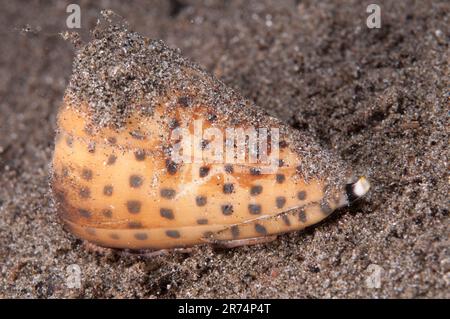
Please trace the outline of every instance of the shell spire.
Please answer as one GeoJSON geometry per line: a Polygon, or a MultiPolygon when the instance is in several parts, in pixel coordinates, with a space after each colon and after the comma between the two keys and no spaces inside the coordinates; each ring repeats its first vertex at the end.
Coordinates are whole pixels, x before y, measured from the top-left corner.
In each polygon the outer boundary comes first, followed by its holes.
{"type": "Polygon", "coordinates": [[[79,49],[74,64],[74,71],[58,116],[58,129],[54,155],[52,184],[62,221],[76,236],[106,247],[141,249],[158,249],[189,246],[209,242],[244,242],[256,238],[264,238],[281,233],[298,230],[318,222],[335,210],[364,195],[370,187],[364,177],[349,185],[350,170],[340,161],[318,145],[313,139],[268,115],[252,103],[160,41],[152,41],[115,24],[94,31],[94,39],[79,49]]]}

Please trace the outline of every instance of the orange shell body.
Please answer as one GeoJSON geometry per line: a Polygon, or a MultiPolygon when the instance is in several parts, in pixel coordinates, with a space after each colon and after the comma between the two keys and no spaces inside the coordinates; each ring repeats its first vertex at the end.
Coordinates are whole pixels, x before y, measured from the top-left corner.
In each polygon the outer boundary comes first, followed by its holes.
{"type": "Polygon", "coordinates": [[[87,107],[70,105],[66,100],[58,115],[58,133],[54,153],[52,186],[56,196],[61,219],[71,232],[79,237],[106,247],[138,249],[159,249],[190,246],[203,243],[255,238],[303,229],[322,220],[343,203],[341,191],[334,193],[330,200],[324,200],[324,188],[326,180],[317,178],[306,181],[301,178],[296,169],[303,161],[288,145],[279,149],[280,166],[274,174],[258,174],[254,164],[218,164],[185,163],[178,165],[172,162],[160,146],[169,144],[169,128],[175,120],[178,126],[189,128],[192,134],[192,119],[202,120],[205,127],[212,126],[224,129],[206,117],[208,110],[204,108],[185,108],[177,106],[168,114],[163,103],[155,108],[152,116],[132,116],[121,129],[101,128],[92,131],[91,115],[87,107]]]}

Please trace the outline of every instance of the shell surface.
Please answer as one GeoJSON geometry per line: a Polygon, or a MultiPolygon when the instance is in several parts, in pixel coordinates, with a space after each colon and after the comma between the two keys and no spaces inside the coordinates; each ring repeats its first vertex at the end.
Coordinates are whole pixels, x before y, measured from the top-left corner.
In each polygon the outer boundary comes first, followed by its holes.
{"type": "MultiPolygon", "coordinates": [[[[325,218],[334,210],[365,194],[370,186],[363,177],[353,184],[348,183],[350,172],[343,163],[321,148],[310,138],[269,116],[193,64],[158,42],[149,40],[121,28],[111,27],[105,33],[96,35],[96,39],[80,50],[75,62],[73,75],[57,120],[58,131],[53,159],[52,185],[61,219],[70,231],[79,237],[106,247],[140,249],[144,248],[157,249],[188,246],[205,243],[256,238],[302,229],[325,218]],[[244,137],[243,147],[247,152],[243,161],[229,160],[222,156],[217,160],[214,152],[230,144],[226,132],[230,129],[264,128],[271,132],[270,139],[254,148],[257,157],[262,154],[263,146],[267,146],[267,162],[249,161],[251,150],[249,136],[244,137]],[[173,150],[178,145],[183,145],[183,151],[190,149],[193,155],[186,161],[175,160],[173,150]],[[183,132],[182,138],[174,139],[174,132],[183,132]],[[273,140],[276,131],[279,140],[273,140]]],[[[232,140],[230,148],[235,149],[237,140],[232,140]]]]}

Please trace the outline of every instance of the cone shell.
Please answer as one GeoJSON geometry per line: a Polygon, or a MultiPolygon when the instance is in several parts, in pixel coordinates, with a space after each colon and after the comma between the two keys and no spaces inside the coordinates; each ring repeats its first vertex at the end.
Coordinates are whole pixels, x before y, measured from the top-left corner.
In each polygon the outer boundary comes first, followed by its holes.
{"type": "MultiPolygon", "coordinates": [[[[57,135],[54,152],[52,185],[60,217],[67,229],[78,237],[108,247],[138,249],[160,249],[189,246],[212,242],[224,242],[264,237],[285,232],[300,230],[325,218],[335,209],[348,203],[345,187],[349,170],[312,140],[266,114],[193,64],[189,63],[159,43],[148,45],[149,40],[121,31],[115,47],[109,51],[101,40],[86,48],[76,62],[74,74],[57,118],[57,135]],[[267,153],[271,170],[259,162],[212,161],[207,155],[216,142],[227,144],[225,131],[230,128],[250,128],[279,129],[279,139],[276,144],[268,142],[267,153]],[[175,129],[183,129],[183,139],[189,141],[184,147],[203,152],[192,161],[175,161],[172,152],[177,141],[172,138],[175,129]],[[136,54],[114,62],[125,43],[137,45],[136,54]],[[95,45],[100,46],[107,57],[98,71],[92,67],[102,56],[96,56],[95,45]],[[125,100],[108,99],[117,92],[128,92],[125,100]],[[221,137],[204,134],[209,128],[224,133],[221,137]],[[138,68],[131,77],[128,73],[118,78],[119,70],[132,70],[138,68]],[[135,78],[134,83],[145,83],[144,88],[129,85],[129,78],[135,78]],[[151,56],[150,62],[141,63],[140,59],[146,54],[151,56]],[[148,75],[140,69],[140,64],[152,71],[148,75]],[[133,98],[129,98],[129,92],[134,92],[133,98]],[[116,122],[106,121],[115,117],[116,122]],[[201,126],[199,137],[198,122],[201,126]]],[[[367,188],[358,187],[358,197],[367,188]]]]}

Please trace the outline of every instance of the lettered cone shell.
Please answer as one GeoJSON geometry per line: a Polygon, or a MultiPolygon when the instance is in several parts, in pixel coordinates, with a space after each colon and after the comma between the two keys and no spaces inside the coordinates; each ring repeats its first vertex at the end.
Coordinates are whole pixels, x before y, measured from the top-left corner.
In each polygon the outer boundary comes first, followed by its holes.
{"type": "Polygon", "coordinates": [[[53,160],[52,186],[61,220],[75,236],[102,246],[135,249],[160,249],[190,246],[205,243],[243,243],[281,233],[299,230],[316,223],[329,216],[333,210],[346,205],[365,194],[370,186],[364,177],[351,181],[351,171],[334,156],[317,145],[313,139],[270,116],[191,62],[185,59],[159,41],[151,41],[121,27],[109,26],[106,30],[94,32],[94,40],[79,49],[75,61],[73,75],[57,118],[58,129],[53,160]],[[226,158],[227,150],[245,150],[245,159],[226,158]],[[239,141],[239,128],[249,134],[239,141]],[[187,157],[175,156],[174,150],[187,157]],[[216,155],[222,149],[222,156],[216,155]]]}

